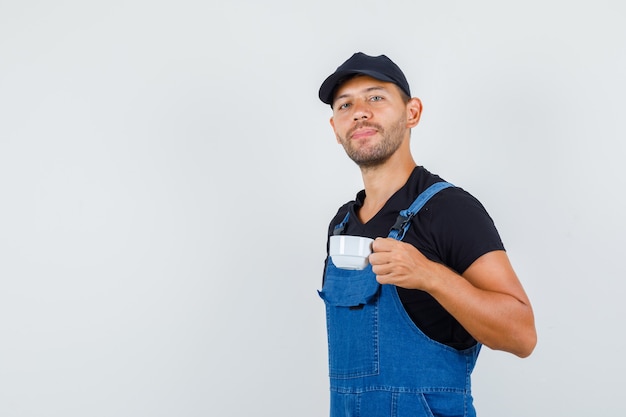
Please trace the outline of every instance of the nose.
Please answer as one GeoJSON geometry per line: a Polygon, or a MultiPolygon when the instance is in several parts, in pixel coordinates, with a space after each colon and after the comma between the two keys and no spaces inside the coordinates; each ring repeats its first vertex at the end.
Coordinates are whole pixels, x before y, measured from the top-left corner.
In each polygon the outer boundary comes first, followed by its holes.
{"type": "Polygon", "coordinates": [[[370,110],[367,106],[367,104],[360,103],[357,103],[353,104],[353,120],[356,121],[371,118],[371,114],[370,110]]]}

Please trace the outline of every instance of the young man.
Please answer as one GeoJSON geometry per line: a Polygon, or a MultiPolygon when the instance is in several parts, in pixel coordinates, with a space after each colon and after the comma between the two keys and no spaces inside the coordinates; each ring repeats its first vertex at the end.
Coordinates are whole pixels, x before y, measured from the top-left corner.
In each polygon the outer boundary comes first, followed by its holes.
{"type": "Polygon", "coordinates": [[[320,100],[332,107],[331,124],[338,142],[361,170],[364,186],[354,200],[343,205],[330,223],[329,234],[345,234],[375,238],[368,266],[362,270],[341,270],[327,257],[321,296],[326,303],[331,395],[331,416],[474,416],[470,378],[481,345],[510,352],[521,357],[529,356],[536,344],[536,334],[530,302],[511,265],[493,222],[479,201],[461,188],[455,187],[415,163],[410,150],[411,129],[419,123],[422,107],[420,99],[411,97],[408,82],[399,67],[384,55],[374,57],[357,52],[324,81],[319,91],[320,100]]]}

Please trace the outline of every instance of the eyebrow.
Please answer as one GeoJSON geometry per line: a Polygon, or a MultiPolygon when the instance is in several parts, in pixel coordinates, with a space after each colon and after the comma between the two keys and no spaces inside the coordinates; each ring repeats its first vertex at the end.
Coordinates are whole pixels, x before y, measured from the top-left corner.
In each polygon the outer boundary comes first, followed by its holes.
{"type": "MultiPolygon", "coordinates": [[[[381,86],[372,86],[374,87],[369,87],[359,92],[360,93],[368,93],[374,91],[384,91],[388,90],[385,87],[381,86]]],[[[335,97],[335,101],[336,101],[340,99],[349,97],[355,95],[353,94],[349,94],[345,93],[335,97]]]]}

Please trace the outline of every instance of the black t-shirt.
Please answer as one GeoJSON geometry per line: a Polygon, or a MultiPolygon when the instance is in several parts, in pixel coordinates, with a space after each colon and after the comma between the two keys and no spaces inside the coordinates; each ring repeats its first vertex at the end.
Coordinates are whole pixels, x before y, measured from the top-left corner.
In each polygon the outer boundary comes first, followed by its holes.
{"type": "MultiPolygon", "coordinates": [[[[441,191],[431,198],[412,220],[411,225],[403,239],[417,248],[430,260],[444,264],[461,275],[476,259],[484,254],[496,250],[504,250],[503,244],[492,220],[480,202],[461,188],[453,187],[441,191]]],[[[355,201],[348,202],[339,209],[329,226],[329,236],[333,233],[334,227],[343,220],[348,210],[352,213],[343,234],[362,236],[373,238],[387,236],[400,211],[408,208],[418,195],[432,184],[443,180],[439,176],[432,174],[423,167],[416,167],[405,185],[394,194],[377,214],[364,225],[356,214],[366,198],[364,189],[358,193],[355,201]]],[[[398,294],[407,312],[417,326],[429,337],[439,342],[458,349],[465,349],[476,344],[475,340],[434,298],[424,291],[405,289],[397,287],[398,294]]]]}

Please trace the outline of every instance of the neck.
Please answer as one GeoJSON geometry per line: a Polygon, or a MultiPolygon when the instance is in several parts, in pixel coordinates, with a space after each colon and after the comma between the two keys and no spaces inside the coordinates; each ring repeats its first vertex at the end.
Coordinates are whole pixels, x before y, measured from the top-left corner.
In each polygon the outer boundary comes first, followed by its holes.
{"type": "Polygon", "coordinates": [[[416,166],[416,164],[409,152],[396,152],[392,157],[383,164],[375,167],[367,167],[361,168],[361,172],[363,180],[366,196],[363,207],[359,211],[359,216],[362,222],[366,222],[374,216],[385,204],[392,195],[405,185],[409,177],[416,166]]]}

